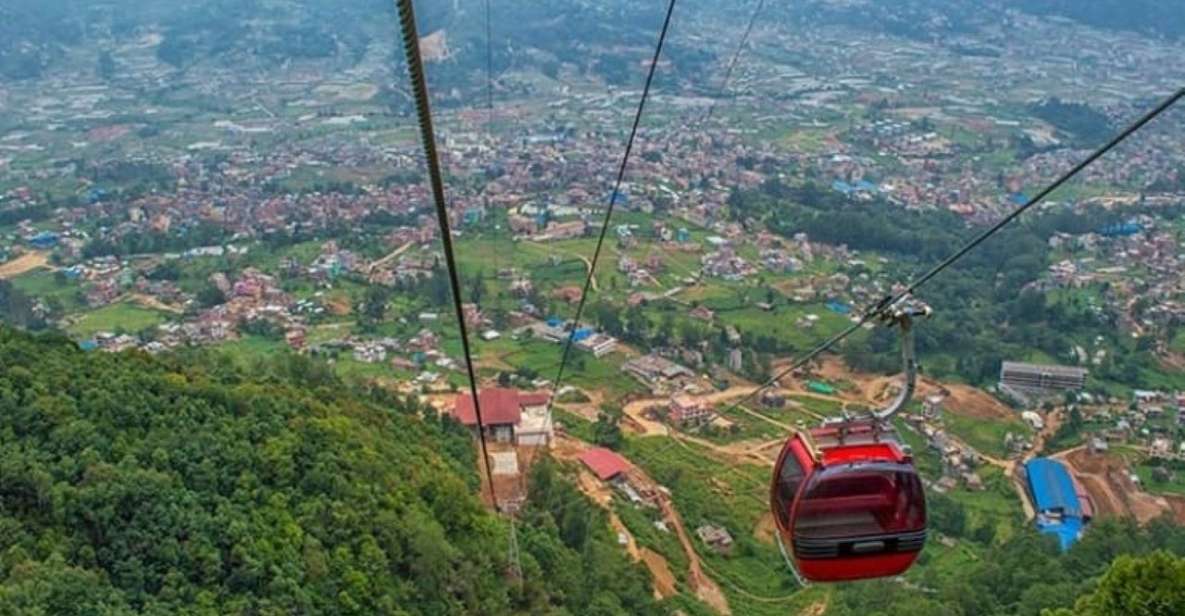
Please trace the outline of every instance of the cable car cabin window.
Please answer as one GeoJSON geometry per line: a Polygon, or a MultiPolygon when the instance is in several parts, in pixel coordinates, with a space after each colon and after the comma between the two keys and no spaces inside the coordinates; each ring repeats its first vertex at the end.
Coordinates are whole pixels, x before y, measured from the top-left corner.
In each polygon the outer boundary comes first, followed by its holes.
{"type": "Polygon", "coordinates": [[[794,499],[805,477],[805,472],[798,459],[797,452],[799,445],[793,441],[786,449],[782,459],[775,487],[775,506],[778,524],[787,530],[790,526],[789,518],[794,499]]]}
{"type": "Polygon", "coordinates": [[[920,530],[925,527],[925,509],[923,488],[914,470],[907,465],[893,464],[874,464],[853,467],[848,465],[825,468],[814,475],[803,495],[794,525],[795,536],[807,539],[826,539],[888,534],[920,530]]]}

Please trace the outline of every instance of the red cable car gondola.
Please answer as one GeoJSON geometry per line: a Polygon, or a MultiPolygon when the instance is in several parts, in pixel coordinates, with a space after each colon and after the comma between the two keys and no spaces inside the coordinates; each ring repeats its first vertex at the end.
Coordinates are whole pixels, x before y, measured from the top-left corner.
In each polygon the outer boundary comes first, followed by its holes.
{"type": "Polygon", "coordinates": [[[907,570],[918,557],[926,538],[926,508],[923,488],[907,447],[901,443],[889,419],[903,407],[914,391],[917,368],[913,355],[911,317],[928,314],[928,308],[907,306],[892,309],[888,319],[902,327],[902,350],[907,381],[896,399],[884,410],[862,419],[843,418],[812,430],[799,432],[786,442],[777,462],[771,488],[771,507],[782,545],[797,572],[808,581],[846,581],[897,575],[907,570]]]}

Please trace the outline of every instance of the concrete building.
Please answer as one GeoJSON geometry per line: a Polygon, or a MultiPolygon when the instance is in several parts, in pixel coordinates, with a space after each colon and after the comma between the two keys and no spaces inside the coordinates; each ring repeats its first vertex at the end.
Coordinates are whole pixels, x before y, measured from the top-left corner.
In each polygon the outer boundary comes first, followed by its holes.
{"type": "Polygon", "coordinates": [[[1000,374],[999,387],[1001,391],[1027,403],[1032,396],[1040,397],[1063,391],[1081,391],[1085,386],[1088,370],[1081,368],[1057,365],[1044,365],[1005,361],[1002,365],[1000,374]]]}
{"type": "Polygon", "coordinates": [[[710,420],[712,416],[712,412],[706,404],[688,395],[678,394],[671,398],[669,406],[668,418],[673,423],[679,425],[696,425],[704,423],[710,420]]]}
{"type": "Polygon", "coordinates": [[[622,366],[622,370],[633,376],[646,385],[653,388],[656,384],[683,378],[694,378],[694,373],[685,367],[657,355],[651,354],[625,362],[622,366]]]}

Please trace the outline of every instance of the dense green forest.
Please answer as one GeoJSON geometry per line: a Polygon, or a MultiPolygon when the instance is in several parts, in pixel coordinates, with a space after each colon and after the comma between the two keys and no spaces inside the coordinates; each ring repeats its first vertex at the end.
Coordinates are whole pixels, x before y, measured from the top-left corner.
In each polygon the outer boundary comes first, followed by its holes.
{"type": "MultiPolygon", "coordinates": [[[[1061,555],[1054,539],[1027,528],[1000,543],[991,543],[983,556],[952,571],[928,567],[917,588],[911,588],[887,579],[841,586],[828,614],[840,616],[1061,616],[1084,613],[1093,616],[1169,616],[1185,613],[1185,534],[1185,530],[1168,519],[1154,521],[1142,529],[1130,520],[1096,522],[1070,551],[1061,555]]],[[[964,532],[964,540],[972,540],[972,532],[964,532]]]]}
{"type": "Polygon", "coordinates": [[[139,354],[87,354],[56,334],[37,336],[0,329],[0,614],[487,614],[516,613],[657,614],[645,571],[629,564],[600,511],[587,504],[551,465],[541,465],[532,481],[537,488],[519,529],[524,575],[521,586],[507,576],[507,527],[478,502],[473,448],[468,434],[451,420],[380,390],[342,384],[323,365],[298,356],[284,356],[243,372],[224,356],[200,352],[157,358],[139,354]]]}

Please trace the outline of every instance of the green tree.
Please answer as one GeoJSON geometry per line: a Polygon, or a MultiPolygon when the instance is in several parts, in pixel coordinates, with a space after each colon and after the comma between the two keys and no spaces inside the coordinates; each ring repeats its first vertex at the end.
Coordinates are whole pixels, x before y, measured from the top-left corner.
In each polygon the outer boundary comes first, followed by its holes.
{"type": "Polygon", "coordinates": [[[1064,608],[1042,612],[1047,616],[1173,616],[1185,614],[1185,560],[1163,551],[1158,551],[1143,557],[1121,556],[1115,560],[1093,593],[1079,599],[1073,610],[1064,608]]]}

